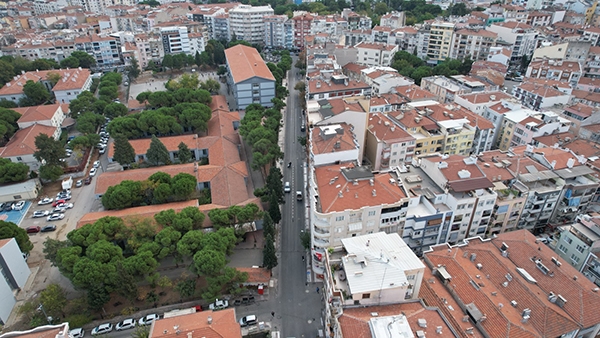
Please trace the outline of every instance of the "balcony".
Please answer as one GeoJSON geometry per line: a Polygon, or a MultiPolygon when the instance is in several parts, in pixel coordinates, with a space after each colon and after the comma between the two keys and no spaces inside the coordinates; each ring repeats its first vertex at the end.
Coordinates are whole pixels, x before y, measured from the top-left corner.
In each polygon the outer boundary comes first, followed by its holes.
{"type": "Polygon", "coordinates": [[[313,241],[314,246],[321,248],[328,248],[330,243],[329,240],[325,240],[316,238],[314,238],[313,241]]]}
{"type": "Polygon", "coordinates": [[[330,228],[331,226],[331,225],[327,219],[320,218],[316,217],[313,218],[313,223],[316,227],[323,228],[330,228]]]}
{"type": "Polygon", "coordinates": [[[315,227],[313,234],[316,237],[314,238],[324,239],[328,239],[330,236],[330,232],[328,231],[324,231],[320,229],[315,227]]]}

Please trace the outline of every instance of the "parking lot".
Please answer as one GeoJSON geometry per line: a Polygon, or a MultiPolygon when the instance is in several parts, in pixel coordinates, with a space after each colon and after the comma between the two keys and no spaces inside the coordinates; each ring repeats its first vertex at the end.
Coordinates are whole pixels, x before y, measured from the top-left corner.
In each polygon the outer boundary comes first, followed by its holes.
{"type": "Polygon", "coordinates": [[[5,211],[0,212],[0,220],[2,220],[8,222],[12,222],[18,225],[20,224],[27,213],[32,204],[28,201],[25,201],[25,204],[21,210],[17,210],[5,211]]]}

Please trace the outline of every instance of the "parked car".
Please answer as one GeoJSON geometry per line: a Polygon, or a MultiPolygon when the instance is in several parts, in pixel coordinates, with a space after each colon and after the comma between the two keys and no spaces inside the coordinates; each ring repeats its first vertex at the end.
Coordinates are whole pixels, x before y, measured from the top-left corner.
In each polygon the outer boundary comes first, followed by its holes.
{"type": "Polygon", "coordinates": [[[55,221],[64,219],[65,215],[64,214],[56,213],[47,217],[47,221],[55,221]]]}
{"type": "Polygon", "coordinates": [[[257,317],[254,315],[243,316],[239,321],[239,323],[241,327],[244,327],[257,324],[257,317]]]}
{"type": "Polygon", "coordinates": [[[229,305],[228,301],[226,300],[222,300],[216,299],[214,303],[212,303],[209,305],[209,309],[214,311],[215,310],[219,310],[227,308],[229,305]]]}
{"type": "Polygon", "coordinates": [[[66,208],[60,207],[61,206],[56,206],[52,211],[53,214],[59,213],[63,213],[66,212],[66,208]]]}
{"type": "Polygon", "coordinates": [[[106,148],[103,148],[99,150],[99,154],[104,154],[106,152],[106,148]]]}
{"type": "Polygon", "coordinates": [[[73,203],[62,203],[56,206],[62,208],[67,209],[72,209],[74,205],[73,203]]]}
{"type": "Polygon", "coordinates": [[[77,180],[76,183],[76,185],[74,186],[78,187],[82,187],[83,185],[83,180],[77,180]]]}
{"type": "Polygon", "coordinates": [[[100,165],[100,161],[98,160],[93,163],[93,168],[98,168],[100,165]]]}
{"type": "Polygon", "coordinates": [[[284,187],[284,192],[287,193],[291,192],[290,182],[289,184],[289,182],[285,182],[284,187]]]}
{"type": "Polygon", "coordinates": [[[91,182],[92,178],[90,177],[86,177],[84,181],[85,186],[86,185],[89,185],[91,182]]]}
{"type": "Polygon", "coordinates": [[[159,315],[157,314],[149,314],[139,319],[139,325],[148,325],[152,323],[154,321],[160,319],[159,315]]]}
{"type": "Polygon", "coordinates": [[[46,197],[42,199],[43,200],[38,201],[38,205],[44,205],[52,203],[55,200],[52,198],[46,197]]]}
{"type": "Polygon", "coordinates": [[[41,231],[42,233],[47,232],[51,232],[55,231],[57,227],[55,226],[57,225],[47,225],[43,227],[42,226],[41,231]]]}
{"type": "Polygon", "coordinates": [[[32,217],[35,218],[45,217],[49,215],[51,213],[47,210],[38,210],[33,213],[32,217]]]}
{"type": "Polygon", "coordinates": [[[12,207],[14,203],[10,202],[8,202],[4,204],[2,211],[11,211],[12,209],[12,207]]]}
{"type": "Polygon", "coordinates": [[[108,323],[104,323],[92,329],[91,333],[92,335],[96,335],[103,334],[111,332],[113,328],[112,324],[108,323]]]}
{"type": "Polygon", "coordinates": [[[27,233],[36,233],[40,232],[41,228],[38,226],[29,226],[31,227],[27,227],[26,230],[27,233]]]}
{"type": "Polygon", "coordinates": [[[57,194],[57,199],[60,200],[64,200],[64,201],[72,199],[71,198],[71,194],[59,194],[58,196],[57,194]]]}
{"type": "Polygon", "coordinates": [[[83,338],[85,334],[85,331],[81,328],[76,328],[74,329],[69,331],[71,337],[72,336],[74,338],[83,338]]]}
{"type": "Polygon", "coordinates": [[[12,207],[12,210],[18,211],[22,210],[25,204],[25,201],[18,201],[20,202],[16,202],[12,207]]]}
{"type": "Polygon", "coordinates": [[[116,324],[116,330],[118,331],[130,329],[135,328],[136,322],[136,320],[132,318],[128,318],[116,324]]]}
{"type": "Polygon", "coordinates": [[[52,203],[53,208],[54,207],[55,207],[59,205],[59,204],[63,204],[67,202],[66,201],[65,199],[58,199],[56,200],[52,203]]]}
{"type": "Polygon", "coordinates": [[[97,170],[96,168],[92,168],[90,171],[89,175],[91,176],[89,177],[94,177],[97,171],[97,170]]]}

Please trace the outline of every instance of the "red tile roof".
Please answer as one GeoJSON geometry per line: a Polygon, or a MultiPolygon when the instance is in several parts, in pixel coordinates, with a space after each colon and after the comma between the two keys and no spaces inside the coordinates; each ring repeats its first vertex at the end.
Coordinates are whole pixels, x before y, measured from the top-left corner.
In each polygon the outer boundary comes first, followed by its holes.
{"type": "Polygon", "coordinates": [[[319,154],[329,154],[333,152],[339,152],[352,150],[356,149],[356,145],[354,143],[354,138],[352,135],[352,130],[351,126],[345,123],[334,125],[323,125],[315,127],[311,131],[311,151],[314,155],[319,154]],[[334,126],[339,128],[335,130],[331,130],[334,126]],[[326,130],[328,134],[325,133],[326,130]]]}
{"type": "Polygon", "coordinates": [[[275,81],[274,77],[264,61],[258,52],[255,48],[242,45],[237,45],[227,49],[226,48],[225,53],[227,59],[227,63],[232,76],[235,83],[239,83],[247,80],[256,77],[268,80],[275,81]]]}
{"type": "Polygon", "coordinates": [[[484,173],[480,170],[478,166],[474,164],[466,164],[464,160],[468,157],[461,155],[451,155],[447,158],[443,160],[441,156],[436,155],[434,156],[424,157],[423,159],[435,164],[443,161],[447,163],[449,167],[439,169],[440,171],[449,182],[465,180],[458,176],[458,172],[462,170],[466,170],[470,172],[470,179],[485,177],[484,173]]]}
{"type": "Polygon", "coordinates": [[[39,124],[34,124],[29,127],[17,131],[3,149],[0,156],[5,157],[11,157],[28,155],[32,155],[37,149],[35,145],[35,138],[42,133],[52,138],[57,128],[39,124]]]}
{"type": "Polygon", "coordinates": [[[199,337],[214,338],[241,338],[241,328],[237,321],[234,307],[217,311],[204,311],[191,314],[159,319],[153,322],[149,334],[149,338],[168,338],[191,337],[195,338],[199,337]]]}
{"type": "MultiPolygon", "coordinates": [[[[158,138],[165,146],[169,152],[174,151],[178,151],[178,145],[182,142],[188,146],[190,150],[199,149],[197,145],[198,141],[198,136],[195,134],[188,134],[184,135],[161,137],[158,138]]],[[[150,147],[151,139],[145,138],[147,139],[137,139],[129,140],[129,142],[132,146],[134,150],[136,155],[144,155],[150,147]]],[[[109,147],[108,154],[108,158],[112,158],[114,155],[114,142],[109,147]]]]}
{"type": "Polygon", "coordinates": [[[465,94],[457,95],[469,102],[475,104],[485,103],[497,101],[501,101],[503,99],[507,99],[512,97],[512,96],[500,91],[493,92],[485,92],[465,94]]]}
{"type": "Polygon", "coordinates": [[[33,122],[40,121],[51,120],[54,115],[61,105],[59,104],[53,104],[51,105],[44,105],[27,107],[17,108],[12,108],[11,110],[15,111],[22,115],[17,122],[33,122]]]}
{"type": "Polygon", "coordinates": [[[369,133],[373,134],[377,139],[384,142],[388,145],[401,142],[409,142],[414,140],[414,137],[398,126],[393,122],[385,115],[380,113],[369,113],[369,120],[367,129],[369,133]]]}
{"type": "Polygon", "coordinates": [[[370,206],[390,204],[396,204],[402,199],[406,198],[404,191],[397,185],[388,183],[391,175],[387,173],[374,175],[373,181],[373,185],[366,179],[356,181],[356,183],[346,180],[342,172],[342,167],[352,167],[346,163],[318,167],[314,169],[318,189],[321,208],[320,212],[325,213],[339,212],[345,210],[355,210],[366,206],[370,206]],[[336,177],[332,184],[329,183],[336,177]],[[373,190],[375,190],[375,196],[373,196],[373,190]]]}
{"type": "Polygon", "coordinates": [[[437,96],[427,90],[423,89],[413,83],[412,85],[399,87],[393,89],[401,96],[407,99],[408,101],[432,99],[433,100],[437,98],[437,96]]]}

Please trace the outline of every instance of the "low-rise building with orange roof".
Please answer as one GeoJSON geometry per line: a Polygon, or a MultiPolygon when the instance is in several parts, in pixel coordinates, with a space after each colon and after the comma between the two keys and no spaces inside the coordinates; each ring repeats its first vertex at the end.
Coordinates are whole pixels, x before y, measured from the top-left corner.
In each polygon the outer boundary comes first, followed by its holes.
{"type": "Polygon", "coordinates": [[[512,97],[504,92],[498,91],[492,91],[488,92],[467,93],[458,95],[455,96],[454,102],[461,106],[478,115],[482,115],[486,108],[500,102],[504,99],[508,99],[512,97]]]}
{"type": "Polygon", "coordinates": [[[576,135],[569,131],[568,132],[551,134],[540,136],[535,137],[531,143],[533,146],[541,148],[546,147],[553,147],[558,146],[569,143],[576,138],[576,135]]]}
{"type": "MultiPolygon", "coordinates": [[[[323,291],[326,297],[332,301],[327,302],[324,321],[327,325],[326,329],[332,333],[337,332],[336,337],[354,337],[370,337],[368,323],[362,323],[367,327],[356,328],[351,323],[358,324],[355,318],[345,311],[353,311],[348,307],[359,308],[351,305],[360,305],[361,310],[382,308],[382,305],[390,307],[397,303],[396,310],[403,303],[418,304],[416,308],[423,309],[422,305],[418,302],[419,291],[423,280],[425,266],[400,237],[397,233],[390,233],[379,232],[342,239],[342,246],[334,252],[326,252],[322,259],[327,267],[323,291]],[[355,334],[347,336],[352,330],[355,334]],[[339,313],[342,317],[333,315],[339,313]]],[[[373,331],[389,332],[385,329],[390,327],[391,318],[385,319],[382,313],[380,325],[370,326],[373,331]]],[[[409,324],[405,317],[403,329],[412,334],[409,324]]],[[[396,326],[393,332],[398,332],[396,326]]]]}
{"type": "Polygon", "coordinates": [[[50,105],[46,105],[17,108],[13,108],[11,109],[22,115],[17,122],[20,129],[24,129],[34,124],[40,124],[60,128],[68,111],[62,111],[62,104],[52,104],[50,105]]]}
{"type": "Polygon", "coordinates": [[[164,318],[152,322],[148,336],[150,338],[173,338],[183,336],[192,338],[199,337],[230,338],[242,338],[242,331],[237,321],[234,307],[217,311],[205,311],[164,318]]]}
{"type": "Polygon", "coordinates": [[[29,166],[31,170],[38,170],[41,164],[34,156],[34,153],[38,150],[35,144],[35,138],[39,135],[44,134],[56,140],[60,137],[61,131],[61,127],[49,126],[42,124],[33,124],[28,127],[18,130],[4,147],[0,148],[0,157],[5,158],[17,163],[23,163],[29,166]]]}
{"type": "Polygon", "coordinates": [[[264,61],[255,48],[242,45],[238,45],[225,50],[228,72],[228,81],[231,87],[236,101],[237,109],[245,109],[249,104],[256,103],[269,107],[273,105],[271,101],[275,96],[275,79],[264,61]]]}
{"type": "Polygon", "coordinates": [[[559,90],[552,86],[546,85],[539,85],[535,83],[531,83],[525,82],[513,88],[513,95],[520,100],[522,104],[532,109],[538,110],[544,108],[549,108],[556,105],[565,105],[569,103],[571,96],[559,90]]]}
{"type": "Polygon", "coordinates": [[[362,41],[354,46],[357,50],[359,56],[357,60],[358,63],[373,66],[390,66],[391,63],[395,54],[398,50],[398,46],[379,43],[369,43],[362,41]]]}
{"type": "Polygon", "coordinates": [[[583,103],[590,106],[596,107],[600,107],[600,93],[580,90],[573,90],[572,93],[572,102],[575,103],[583,103]]]}
{"type": "Polygon", "coordinates": [[[600,296],[595,292],[596,286],[575,269],[556,258],[556,254],[547,246],[537,241],[534,235],[527,231],[522,230],[502,234],[492,239],[484,240],[480,237],[472,238],[468,241],[455,246],[443,245],[435,247],[424,255],[425,262],[436,278],[434,282],[445,286],[453,299],[459,303],[460,311],[456,311],[451,315],[457,320],[465,320],[472,325],[470,331],[479,331],[486,337],[523,337],[594,336],[600,329],[600,316],[595,309],[595,304],[600,302],[600,296]]]}
{"type": "Polygon", "coordinates": [[[326,164],[332,164],[338,162],[357,161],[359,156],[359,143],[356,139],[352,131],[353,127],[346,123],[339,124],[319,125],[314,127],[310,132],[310,137],[308,142],[312,163],[315,167],[326,164]]]}
{"type": "MultiPolygon", "coordinates": [[[[165,146],[169,153],[170,161],[173,163],[177,162],[179,149],[178,147],[180,143],[186,144],[192,153],[192,161],[200,161],[204,158],[208,158],[208,149],[203,147],[206,146],[205,142],[195,134],[186,134],[188,135],[168,136],[158,138],[165,146]]],[[[145,138],[147,139],[137,139],[129,140],[129,142],[132,146],[135,152],[135,162],[142,162],[147,161],[146,152],[150,147],[151,139],[145,138]]],[[[113,162],[114,150],[114,142],[109,147],[107,157],[109,162],[113,162]]]]}
{"type": "Polygon", "coordinates": [[[557,115],[549,111],[541,113],[533,111],[529,109],[523,109],[519,110],[513,111],[504,114],[503,124],[498,146],[500,150],[507,150],[511,147],[530,144],[535,137],[555,133],[562,133],[568,131],[570,127],[570,121],[557,115]]]}
{"type": "Polygon", "coordinates": [[[341,248],[342,244],[341,239],[384,230],[387,233],[402,233],[403,226],[409,199],[403,186],[396,184],[395,177],[390,173],[380,173],[374,174],[369,166],[358,166],[354,161],[344,163],[314,167],[309,170],[308,198],[314,207],[309,210],[311,227],[313,255],[321,258],[313,260],[313,269],[318,279],[323,279],[326,267],[322,259],[324,252],[330,248],[341,248]]]}
{"type": "Polygon", "coordinates": [[[427,157],[422,157],[419,161],[420,168],[442,189],[446,190],[446,203],[450,209],[454,211],[453,218],[450,223],[448,242],[455,243],[466,238],[486,234],[497,196],[497,192],[491,189],[494,185],[491,180],[478,166],[476,156],[448,155],[434,155],[427,157]]]}
{"type": "Polygon", "coordinates": [[[582,103],[578,103],[566,106],[560,115],[570,121],[571,123],[570,131],[578,135],[580,128],[582,124],[593,121],[597,121],[597,115],[600,111],[597,107],[593,107],[582,103]]]}
{"type": "Polygon", "coordinates": [[[412,161],[414,155],[415,145],[415,138],[410,134],[395,124],[395,122],[382,113],[370,113],[367,133],[365,156],[369,159],[374,171],[386,170],[412,161]]]}
{"type": "Polygon", "coordinates": [[[437,96],[429,91],[422,88],[414,84],[413,85],[398,87],[394,88],[394,92],[395,92],[407,101],[410,102],[428,101],[433,100],[437,100],[437,96]]]}

